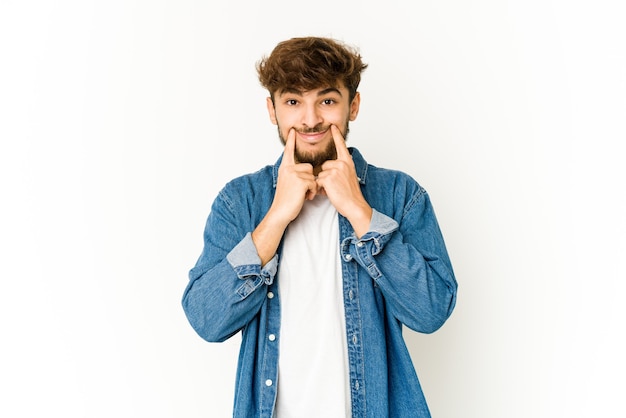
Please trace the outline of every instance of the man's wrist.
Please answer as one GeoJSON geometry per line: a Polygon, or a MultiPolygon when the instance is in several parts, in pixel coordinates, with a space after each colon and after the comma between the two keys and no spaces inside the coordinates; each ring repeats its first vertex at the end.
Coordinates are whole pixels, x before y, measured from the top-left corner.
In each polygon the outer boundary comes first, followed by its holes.
{"type": "Polygon", "coordinates": [[[360,209],[354,212],[354,215],[348,218],[355,232],[355,235],[359,238],[369,231],[369,229],[372,217],[373,211],[369,205],[366,204],[362,206],[361,205],[360,209]]]}

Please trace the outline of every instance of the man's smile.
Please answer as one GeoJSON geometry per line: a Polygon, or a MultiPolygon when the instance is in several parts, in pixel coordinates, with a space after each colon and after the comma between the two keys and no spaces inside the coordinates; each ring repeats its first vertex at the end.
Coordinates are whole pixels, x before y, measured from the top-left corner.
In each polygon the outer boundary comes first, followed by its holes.
{"type": "Polygon", "coordinates": [[[314,145],[322,141],[326,136],[329,131],[328,129],[322,130],[324,131],[306,132],[296,131],[299,138],[303,141],[309,144],[314,145]]]}

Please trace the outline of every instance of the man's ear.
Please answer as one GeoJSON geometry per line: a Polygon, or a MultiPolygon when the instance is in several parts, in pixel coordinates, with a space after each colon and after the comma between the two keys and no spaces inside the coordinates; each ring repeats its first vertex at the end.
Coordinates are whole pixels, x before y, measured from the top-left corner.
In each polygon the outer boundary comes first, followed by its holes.
{"type": "Polygon", "coordinates": [[[360,106],[360,93],[356,92],[355,96],[352,101],[350,105],[350,109],[349,118],[350,121],[354,121],[356,118],[358,114],[360,106]]]}
{"type": "Polygon", "coordinates": [[[269,115],[270,120],[272,124],[277,125],[276,113],[273,101],[271,97],[267,97],[266,100],[266,104],[269,115]]]}

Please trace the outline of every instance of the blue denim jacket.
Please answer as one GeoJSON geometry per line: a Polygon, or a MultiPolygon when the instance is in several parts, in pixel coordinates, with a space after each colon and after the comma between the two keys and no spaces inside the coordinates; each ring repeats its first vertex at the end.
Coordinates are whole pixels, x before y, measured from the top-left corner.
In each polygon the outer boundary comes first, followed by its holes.
{"type": "MultiPolygon", "coordinates": [[[[402,334],[402,324],[418,332],[432,333],[442,326],[455,307],[457,283],[431,203],[425,190],[406,174],[369,165],[355,148],[350,149],[364,196],[374,211],[369,231],[358,240],[348,220],[340,215],[339,224],[346,326],[353,417],[384,418],[431,417],[402,334]]],[[[242,338],[237,373],[233,416],[240,418],[271,417],[274,409],[277,387],[281,310],[277,271],[279,254],[262,267],[250,234],[264,217],[273,201],[280,159],[275,165],[266,167],[257,172],[234,179],[221,190],[213,203],[204,232],[204,248],[196,264],[189,273],[190,281],[184,293],[182,304],[191,325],[201,337],[210,342],[222,342],[242,330],[242,338]]]]}

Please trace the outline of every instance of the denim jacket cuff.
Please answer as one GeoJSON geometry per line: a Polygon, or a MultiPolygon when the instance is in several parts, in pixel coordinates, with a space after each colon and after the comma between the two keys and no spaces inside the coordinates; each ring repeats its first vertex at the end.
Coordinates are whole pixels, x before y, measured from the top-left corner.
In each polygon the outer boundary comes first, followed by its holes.
{"type": "Polygon", "coordinates": [[[382,235],[388,235],[395,231],[400,225],[392,218],[377,211],[373,208],[372,218],[370,224],[370,231],[378,233],[382,235]]]}
{"type": "Polygon", "coordinates": [[[341,256],[346,262],[356,261],[367,270],[371,277],[378,278],[382,275],[375,262],[374,257],[381,252],[385,245],[389,240],[393,232],[398,229],[398,223],[393,219],[375,210],[373,210],[369,231],[359,239],[354,234],[344,239],[341,245],[341,256]]]}
{"type": "Polygon", "coordinates": [[[248,281],[251,286],[249,290],[253,290],[261,284],[264,283],[268,285],[272,284],[276,273],[278,264],[276,255],[267,263],[261,267],[261,261],[251,236],[249,232],[230,252],[227,256],[227,260],[231,265],[240,279],[248,281]]]}

